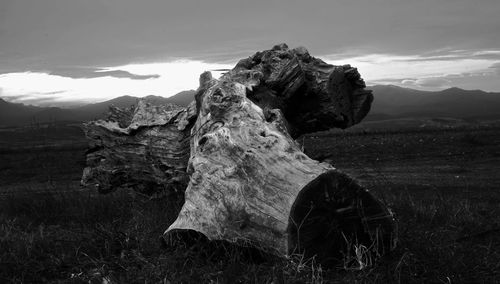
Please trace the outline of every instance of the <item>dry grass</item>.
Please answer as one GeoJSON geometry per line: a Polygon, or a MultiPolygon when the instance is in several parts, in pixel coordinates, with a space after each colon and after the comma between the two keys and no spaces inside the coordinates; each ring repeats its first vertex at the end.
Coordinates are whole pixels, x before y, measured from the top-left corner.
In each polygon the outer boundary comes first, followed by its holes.
{"type": "MultiPolygon", "coordinates": [[[[97,195],[87,192],[76,192],[57,179],[51,189],[62,193],[34,193],[10,195],[0,200],[0,283],[38,283],[42,282],[63,283],[500,283],[500,205],[499,178],[491,173],[499,167],[498,160],[500,131],[489,130],[484,132],[476,131],[469,133],[388,133],[317,137],[303,143],[313,157],[323,156],[333,159],[339,168],[358,170],[351,172],[393,209],[399,224],[399,243],[396,250],[381,258],[359,245],[345,257],[345,262],[335,267],[323,267],[313,259],[305,259],[299,255],[284,259],[258,253],[251,250],[223,243],[202,242],[164,247],[159,238],[175,217],[180,204],[173,204],[166,199],[150,199],[121,192],[105,195],[97,195]]],[[[24,172],[35,172],[35,181],[46,181],[46,170],[56,178],[70,176],[73,180],[81,174],[81,168],[68,168],[70,152],[62,155],[55,151],[39,154],[42,158],[36,161],[23,160],[23,153],[2,153],[5,163],[2,178],[9,178],[7,185],[15,183],[18,166],[24,172]],[[52,168],[64,170],[64,175],[55,173],[52,168]],[[39,171],[27,167],[34,164],[39,171]]],[[[25,154],[29,159],[37,156],[25,154]]],[[[17,191],[23,192],[21,185],[17,191]]]]}
{"type": "Polygon", "coordinates": [[[346,262],[338,267],[326,268],[316,263],[314,259],[304,259],[299,255],[284,259],[256,253],[236,246],[203,242],[193,245],[162,247],[159,237],[172,221],[176,205],[164,199],[151,200],[122,193],[105,196],[99,196],[83,193],[29,196],[14,196],[2,201],[0,233],[0,282],[29,283],[35,282],[98,283],[105,281],[116,283],[209,283],[343,283],[347,282],[370,283],[466,283],[475,282],[492,283],[500,281],[500,239],[497,231],[499,207],[491,203],[488,208],[482,203],[439,195],[417,196],[408,191],[397,194],[386,194],[386,199],[398,216],[400,236],[400,242],[396,251],[380,259],[365,253],[362,247],[346,258],[346,262]]]}

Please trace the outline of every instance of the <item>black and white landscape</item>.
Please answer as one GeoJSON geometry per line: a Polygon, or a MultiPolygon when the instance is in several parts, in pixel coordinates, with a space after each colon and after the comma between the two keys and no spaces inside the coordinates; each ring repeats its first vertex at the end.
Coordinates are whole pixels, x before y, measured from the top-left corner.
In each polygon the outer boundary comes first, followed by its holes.
{"type": "Polygon", "coordinates": [[[500,11],[497,1],[350,1],[206,1],[88,1],[80,3],[60,0],[0,2],[0,282],[10,283],[384,283],[495,283],[500,281],[500,89],[500,24],[495,17],[500,11]]]}
{"type": "MultiPolygon", "coordinates": [[[[375,85],[366,88],[373,90],[375,100],[367,117],[366,121],[387,121],[388,125],[394,120],[403,119],[415,120],[428,119],[450,119],[450,123],[454,120],[474,122],[479,124],[483,121],[489,121],[500,120],[500,93],[477,90],[465,90],[458,88],[450,88],[439,91],[424,91],[390,85],[375,85]]],[[[18,103],[13,103],[0,99],[0,127],[23,126],[35,123],[41,124],[81,122],[104,118],[110,106],[126,108],[137,104],[139,97],[127,96],[123,96],[103,102],[90,104],[73,108],[49,107],[40,107],[18,103]]],[[[143,97],[146,101],[152,104],[174,104],[185,107],[194,100],[195,90],[187,90],[170,97],[152,96],[143,97]]]]}

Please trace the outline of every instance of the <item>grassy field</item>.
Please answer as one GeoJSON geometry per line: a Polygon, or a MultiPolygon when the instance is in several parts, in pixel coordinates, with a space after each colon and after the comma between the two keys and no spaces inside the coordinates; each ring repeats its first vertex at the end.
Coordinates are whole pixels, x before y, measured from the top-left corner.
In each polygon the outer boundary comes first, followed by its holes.
{"type": "Polygon", "coordinates": [[[362,259],[368,266],[362,270],[350,263],[329,268],[320,266],[312,259],[304,259],[299,256],[283,259],[225,244],[200,243],[165,247],[158,238],[174,219],[180,205],[165,199],[150,199],[127,192],[117,192],[105,196],[79,189],[78,183],[84,164],[85,142],[79,129],[73,126],[59,126],[55,128],[5,129],[0,132],[0,282],[124,283],[396,283],[500,283],[500,144],[500,127],[463,127],[454,129],[434,128],[430,129],[339,131],[316,133],[299,140],[310,157],[331,162],[357,179],[395,211],[399,229],[399,244],[395,251],[380,259],[362,259]]]}

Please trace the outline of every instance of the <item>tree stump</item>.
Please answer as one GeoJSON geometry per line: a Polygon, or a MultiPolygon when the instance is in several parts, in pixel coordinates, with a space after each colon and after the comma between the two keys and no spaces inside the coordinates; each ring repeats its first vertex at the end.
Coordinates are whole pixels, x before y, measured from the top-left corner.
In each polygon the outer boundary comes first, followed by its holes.
{"type": "Polygon", "coordinates": [[[365,85],[356,69],[349,66],[333,66],[309,55],[305,48],[289,49],[284,43],[242,60],[230,71],[217,80],[208,72],[202,73],[195,101],[186,110],[170,106],[149,106],[142,103],[127,111],[114,110],[107,121],[92,122],[85,125],[87,135],[93,143],[87,157],[88,166],[84,172],[82,184],[96,185],[104,192],[124,187],[151,194],[157,192],[184,192],[184,203],[176,220],[165,232],[165,239],[172,240],[183,234],[199,233],[211,240],[221,240],[254,247],[278,255],[286,256],[297,253],[313,256],[324,262],[339,260],[352,249],[362,245],[380,253],[393,247],[396,230],[392,213],[365,189],[329,164],[313,160],[304,154],[300,146],[294,139],[303,134],[335,127],[345,128],[360,122],[368,113],[373,97],[370,91],[364,90],[365,85]]]}

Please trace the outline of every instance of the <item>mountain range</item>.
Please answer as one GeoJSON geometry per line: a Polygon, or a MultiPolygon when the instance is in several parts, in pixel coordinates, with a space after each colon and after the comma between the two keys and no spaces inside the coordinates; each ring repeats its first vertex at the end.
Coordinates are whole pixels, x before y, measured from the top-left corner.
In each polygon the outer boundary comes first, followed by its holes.
{"type": "Polygon", "coordinates": [[[373,90],[374,100],[370,113],[366,119],[371,120],[379,120],[385,118],[422,117],[446,117],[466,119],[480,118],[500,118],[500,93],[485,92],[480,90],[466,90],[454,87],[440,91],[424,91],[390,85],[377,85],[368,88],[373,90]]]}
{"type": "MultiPolygon", "coordinates": [[[[370,121],[412,117],[445,117],[463,119],[500,118],[500,93],[492,93],[479,90],[465,90],[458,88],[451,88],[440,91],[423,91],[390,85],[375,85],[367,88],[372,90],[375,98],[370,112],[365,120],[370,121]]],[[[0,126],[17,126],[35,123],[62,122],[81,122],[104,117],[106,112],[111,105],[119,107],[128,107],[137,103],[138,98],[131,96],[123,96],[111,100],[69,109],[54,107],[40,107],[8,102],[0,98],[0,126]]],[[[154,104],[173,103],[182,106],[187,106],[194,98],[195,90],[187,90],[170,97],[149,96],[144,98],[154,104]]]]}
{"type": "MultiPolygon", "coordinates": [[[[62,122],[80,122],[92,120],[105,117],[110,106],[114,106],[122,108],[126,108],[136,104],[139,98],[131,96],[122,96],[103,102],[90,104],[74,108],[45,107],[29,106],[18,103],[10,103],[0,98],[0,126],[19,126],[37,123],[41,124],[45,123],[62,122]]],[[[153,104],[162,104],[171,103],[183,106],[187,106],[194,98],[195,90],[187,90],[168,98],[157,96],[148,96],[143,98],[153,104]]]]}

